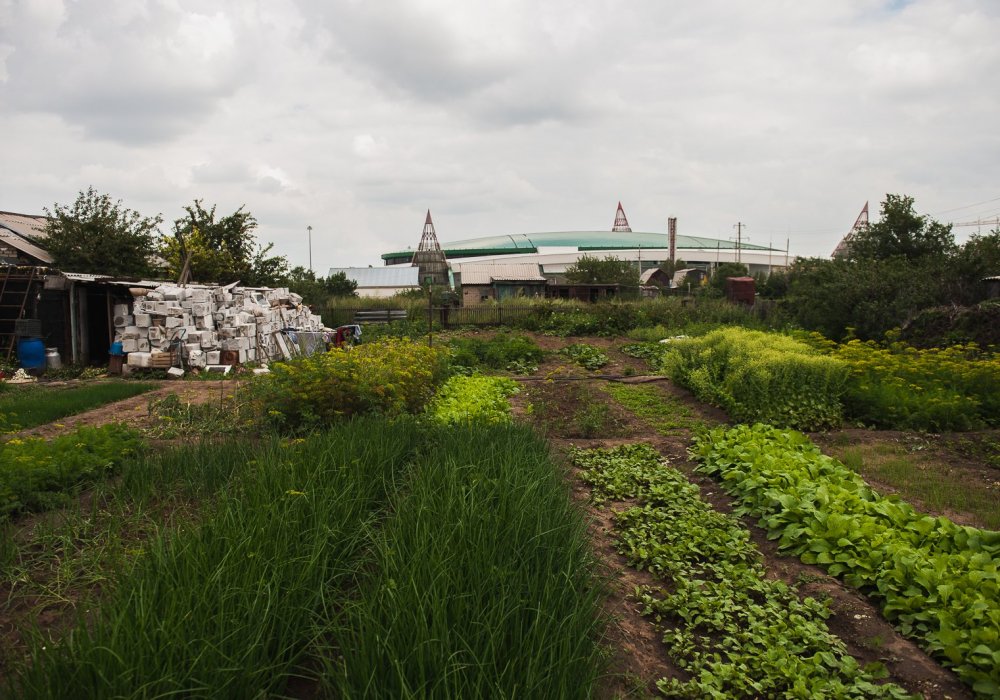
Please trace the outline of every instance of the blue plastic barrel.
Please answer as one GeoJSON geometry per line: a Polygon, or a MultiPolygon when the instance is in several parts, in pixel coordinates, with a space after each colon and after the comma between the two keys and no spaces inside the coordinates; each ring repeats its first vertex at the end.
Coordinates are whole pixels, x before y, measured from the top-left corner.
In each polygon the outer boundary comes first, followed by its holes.
{"type": "Polygon", "coordinates": [[[18,359],[21,366],[27,370],[31,370],[44,369],[46,364],[45,348],[42,340],[38,338],[21,338],[18,342],[18,359]]]}

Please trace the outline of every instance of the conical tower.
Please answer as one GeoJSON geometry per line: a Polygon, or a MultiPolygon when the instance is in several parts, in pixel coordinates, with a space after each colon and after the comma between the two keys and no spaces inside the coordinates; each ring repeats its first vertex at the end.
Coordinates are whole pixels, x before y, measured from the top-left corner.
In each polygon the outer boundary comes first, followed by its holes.
{"type": "Polygon", "coordinates": [[[420,243],[412,259],[412,266],[419,267],[419,280],[421,284],[442,285],[448,285],[448,267],[445,255],[438,242],[430,211],[428,209],[420,243]]]}
{"type": "Polygon", "coordinates": [[[868,227],[869,223],[869,203],[866,202],[855,222],[852,228],[838,244],[832,254],[832,257],[847,258],[850,254],[851,244],[858,233],[868,227]]]}
{"type": "Polygon", "coordinates": [[[623,209],[621,202],[619,200],[614,223],[612,230],[614,232],[632,232],[623,209]]]}

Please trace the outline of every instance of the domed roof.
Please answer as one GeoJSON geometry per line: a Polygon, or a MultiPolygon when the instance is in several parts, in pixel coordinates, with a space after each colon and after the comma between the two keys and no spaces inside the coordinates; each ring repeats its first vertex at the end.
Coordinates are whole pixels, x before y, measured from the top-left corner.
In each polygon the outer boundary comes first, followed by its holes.
{"type": "MultiPolygon", "coordinates": [[[[491,236],[441,243],[441,247],[448,259],[493,255],[538,253],[540,248],[574,248],[581,252],[590,251],[652,249],[667,249],[669,245],[668,235],[663,233],[596,231],[566,231],[558,232],[521,233],[491,236]]],[[[676,238],[676,250],[733,250],[733,241],[678,234],[676,238]]],[[[413,258],[413,250],[385,253],[381,257],[388,264],[408,262],[413,258]]],[[[769,247],[743,243],[741,249],[767,251],[769,247]]]]}

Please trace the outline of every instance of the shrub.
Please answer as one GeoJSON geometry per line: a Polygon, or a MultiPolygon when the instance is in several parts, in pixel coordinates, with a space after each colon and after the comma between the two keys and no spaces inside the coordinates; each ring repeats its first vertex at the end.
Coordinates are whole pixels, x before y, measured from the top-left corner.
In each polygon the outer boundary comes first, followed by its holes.
{"type": "Polygon", "coordinates": [[[844,400],[848,415],[867,424],[881,427],[938,431],[973,429],[1000,424],[1000,356],[982,353],[975,344],[955,345],[948,348],[920,350],[901,342],[894,342],[883,348],[872,341],[853,340],[834,349],[833,356],[850,365],[850,378],[844,400]]]}
{"type": "Polygon", "coordinates": [[[842,419],[842,398],[849,369],[846,364],[834,358],[821,355],[818,350],[785,335],[728,327],[710,333],[700,338],[677,339],[670,343],[670,351],[663,356],[662,366],[675,381],[692,390],[700,399],[723,407],[734,420],[741,422],[763,422],[803,429],[816,429],[837,425],[842,419]]]}
{"type": "Polygon", "coordinates": [[[255,379],[254,389],[265,418],[280,427],[293,430],[309,429],[355,415],[373,413],[391,415],[420,412],[447,373],[447,350],[437,347],[433,348],[404,339],[388,339],[348,349],[335,349],[328,352],[273,365],[270,374],[255,379]]]}

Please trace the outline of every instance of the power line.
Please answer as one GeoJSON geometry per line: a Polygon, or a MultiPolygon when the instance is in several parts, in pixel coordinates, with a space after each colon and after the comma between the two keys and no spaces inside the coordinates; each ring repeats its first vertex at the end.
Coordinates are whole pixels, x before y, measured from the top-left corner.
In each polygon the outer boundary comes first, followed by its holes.
{"type": "Polygon", "coordinates": [[[974,207],[998,201],[1000,201],[1000,197],[990,199],[972,204],[944,210],[933,213],[931,216],[938,216],[942,214],[957,211],[974,207]]]}

